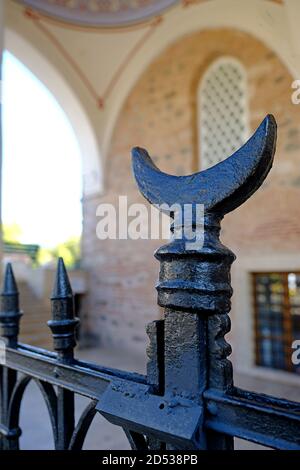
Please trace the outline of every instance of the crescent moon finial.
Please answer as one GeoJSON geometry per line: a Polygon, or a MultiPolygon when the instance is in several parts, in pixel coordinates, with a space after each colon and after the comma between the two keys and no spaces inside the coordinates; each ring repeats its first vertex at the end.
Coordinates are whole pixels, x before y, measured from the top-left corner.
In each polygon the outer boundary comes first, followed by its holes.
{"type": "Polygon", "coordinates": [[[225,160],[206,170],[187,176],[178,176],[170,175],[160,171],[153,162],[146,150],[136,147],[132,149],[132,162],[134,175],[140,191],[149,202],[158,206],[166,204],[170,207],[174,204],[203,204],[205,212],[217,212],[223,215],[233,210],[245,201],[261,186],[272,166],[276,144],[276,121],[272,115],[267,115],[250,139],[238,150],[225,160]]]}

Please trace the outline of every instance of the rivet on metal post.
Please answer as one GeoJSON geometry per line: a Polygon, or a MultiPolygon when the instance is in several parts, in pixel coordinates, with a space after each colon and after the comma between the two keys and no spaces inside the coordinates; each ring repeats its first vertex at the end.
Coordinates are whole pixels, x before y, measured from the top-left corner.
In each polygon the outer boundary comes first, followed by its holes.
{"type": "Polygon", "coordinates": [[[17,347],[19,328],[19,324],[22,313],[19,309],[19,294],[17,285],[15,279],[11,264],[7,263],[4,279],[3,288],[1,295],[1,307],[0,316],[1,336],[7,339],[7,346],[12,347],[17,347]]]}
{"type": "Polygon", "coordinates": [[[48,321],[48,325],[52,331],[54,343],[54,348],[58,353],[59,359],[64,362],[68,362],[73,360],[73,350],[76,344],[75,331],[79,321],[79,319],[74,317],[74,306],[72,289],[70,283],[64,263],[62,258],[59,258],[55,282],[51,297],[52,309],[52,320],[48,321]]]}
{"type": "MultiPolygon", "coordinates": [[[[164,365],[165,369],[164,391],[165,395],[188,393],[197,399],[201,406],[201,395],[204,390],[211,387],[229,391],[233,386],[231,362],[226,359],[232,350],[223,337],[230,329],[230,320],[226,313],[230,312],[232,291],[230,280],[230,267],[235,258],[234,254],[219,241],[220,223],[224,215],[241,205],[260,187],[271,168],[275,151],[276,137],[276,123],[273,116],[268,115],[245,145],[227,159],[208,169],[188,176],[174,176],[161,172],[152,161],[146,150],[139,148],[133,148],[133,171],[140,191],[148,201],[173,218],[171,242],[157,250],[155,256],[160,262],[160,273],[158,285],[158,304],[165,307],[164,349],[165,353],[164,365]],[[194,241],[202,241],[193,245],[185,233],[190,233],[192,228],[194,232],[194,241]],[[197,216],[199,206],[202,206],[203,216],[199,223],[197,216]],[[179,207],[183,218],[179,218],[173,207],[179,207]],[[188,218],[184,217],[187,204],[190,209],[188,218]],[[177,237],[180,227],[189,229],[181,231],[181,236],[177,237]]],[[[225,436],[204,436],[204,432],[197,432],[198,448],[232,448],[232,439],[225,436]]],[[[202,422],[198,426],[201,431],[202,422]]]]}

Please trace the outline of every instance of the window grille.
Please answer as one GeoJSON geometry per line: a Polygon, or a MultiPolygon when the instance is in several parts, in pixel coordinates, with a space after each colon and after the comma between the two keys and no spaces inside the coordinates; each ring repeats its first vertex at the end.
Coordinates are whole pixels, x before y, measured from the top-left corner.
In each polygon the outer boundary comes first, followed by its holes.
{"type": "Polygon", "coordinates": [[[214,165],[234,153],[247,139],[248,135],[247,112],[247,92],[246,73],[242,64],[233,58],[222,58],[214,62],[207,71],[200,85],[198,98],[199,126],[199,141],[200,145],[199,149],[200,165],[201,169],[205,169],[214,165]]]}
{"type": "Polygon", "coordinates": [[[300,340],[300,273],[284,272],[278,272],[274,273],[253,273],[255,324],[256,348],[256,364],[262,366],[294,372],[300,374],[300,365],[296,365],[292,363],[292,343],[296,340],[300,340]]]}

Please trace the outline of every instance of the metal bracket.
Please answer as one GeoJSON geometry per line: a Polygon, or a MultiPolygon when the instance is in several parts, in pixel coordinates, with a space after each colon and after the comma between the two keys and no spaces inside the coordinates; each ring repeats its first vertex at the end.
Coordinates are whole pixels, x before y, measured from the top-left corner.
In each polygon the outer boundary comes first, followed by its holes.
{"type": "Polygon", "coordinates": [[[186,398],[174,395],[169,397],[154,395],[149,392],[149,386],[141,384],[113,382],[107,389],[96,406],[96,410],[107,419],[111,423],[142,434],[144,433],[157,439],[176,446],[190,449],[199,448],[199,438],[198,431],[203,419],[203,408],[193,401],[186,398]]]}

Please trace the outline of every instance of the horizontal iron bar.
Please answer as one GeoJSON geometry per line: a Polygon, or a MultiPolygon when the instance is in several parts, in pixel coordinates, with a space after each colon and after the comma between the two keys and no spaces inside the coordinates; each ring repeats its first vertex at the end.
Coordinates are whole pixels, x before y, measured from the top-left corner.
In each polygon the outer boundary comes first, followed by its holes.
{"type": "MultiPolygon", "coordinates": [[[[291,401],[273,398],[266,395],[248,392],[237,389],[231,394],[225,394],[217,390],[211,389],[204,392],[207,412],[205,420],[205,426],[218,432],[248,440],[270,447],[278,449],[300,449],[300,405],[291,401]]],[[[98,399],[107,390],[109,385],[116,382],[121,386],[128,387],[130,383],[134,386],[140,384],[147,387],[146,377],[139,374],[107,368],[76,360],[69,365],[58,362],[56,354],[51,352],[25,345],[19,345],[18,348],[6,348],[6,366],[27,375],[64,388],[93,399],[98,399]]],[[[147,402],[144,402],[145,407],[144,414],[147,410],[147,402]]]]}
{"type": "MultiPolygon", "coordinates": [[[[98,372],[113,376],[114,377],[139,383],[146,384],[147,380],[146,376],[135,372],[130,372],[108,367],[80,360],[75,359],[73,359],[73,364],[98,372]]],[[[19,343],[18,351],[25,351],[36,354],[41,354],[45,357],[50,357],[57,361],[57,353],[43,349],[38,347],[32,346],[25,344],[19,343]]]]}
{"type": "Polygon", "coordinates": [[[125,381],[142,383],[146,384],[146,378],[139,374],[129,372],[125,372],[115,369],[96,366],[96,365],[76,360],[70,364],[64,364],[57,361],[56,354],[38,348],[30,347],[26,345],[19,345],[17,349],[7,347],[6,352],[5,365],[9,368],[22,372],[31,377],[39,379],[72,391],[79,394],[93,399],[97,399],[103,394],[110,382],[116,379],[125,381]]]}
{"type": "Polygon", "coordinates": [[[300,450],[300,404],[286,400],[279,399],[262,394],[235,389],[234,393],[229,395],[213,389],[204,392],[207,410],[207,416],[205,422],[206,427],[215,431],[245,439],[272,448],[284,450],[300,450]]]}

